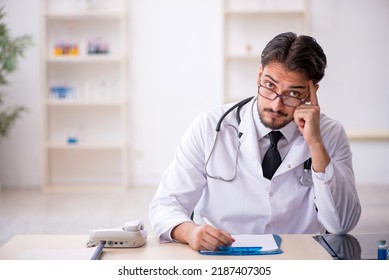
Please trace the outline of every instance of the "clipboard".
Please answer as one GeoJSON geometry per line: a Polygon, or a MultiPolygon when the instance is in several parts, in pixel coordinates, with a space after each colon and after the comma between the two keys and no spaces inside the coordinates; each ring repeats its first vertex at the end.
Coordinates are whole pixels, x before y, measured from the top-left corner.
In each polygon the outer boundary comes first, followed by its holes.
{"type": "Polygon", "coordinates": [[[283,253],[283,252],[280,247],[281,247],[282,240],[280,236],[275,234],[272,234],[272,235],[277,246],[277,249],[265,250],[260,246],[262,244],[256,244],[253,246],[236,247],[232,246],[226,247],[220,247],[218,250],[214,251],[209,251],[201,250],[200,249],[199,254],[206,255],[212,255],[235,256],[243,256],[264,255],[268,255],[279,254],[283,253]]]}

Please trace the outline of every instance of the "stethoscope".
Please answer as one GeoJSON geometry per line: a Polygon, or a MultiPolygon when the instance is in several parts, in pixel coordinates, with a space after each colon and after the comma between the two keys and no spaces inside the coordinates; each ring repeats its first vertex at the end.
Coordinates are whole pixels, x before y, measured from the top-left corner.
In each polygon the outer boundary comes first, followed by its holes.
{"type": "MultiPolygon", "coordinates": [[[[240,112],[242,107],[252,100],[254,96],[245,99],[237,103],[227,110],[220,118],[216,126],[216,134],[212,149],[207,159],[205,166],[205,172],[207,176],[213,179],[220,180],[227,182],[231,182],[235,179],[237,171],[238,159],[238,155],[240,148],[241,142],[239,141],[237,149],[235,155],[235,165],[234,172],[230,178],[223,178],[222,176],[212,175],[207,171],[208,164],[214,152],[219,137],[219,133],[221,129],[221,125],[223,121],[230,113],[236,109],[236,118],[239,125],[241,121],[240,112]]],[[[311,187],[313,183],[311,169],[312,162],[310,158],[304,162],[304,171],[299,180],[300,184],[307,187],[311,187]]],[[[230,124],[225,125],[231,127],[236,131],[239,140],[243,134],[244,133],[239,132],[237,128],[230,124]]]]}

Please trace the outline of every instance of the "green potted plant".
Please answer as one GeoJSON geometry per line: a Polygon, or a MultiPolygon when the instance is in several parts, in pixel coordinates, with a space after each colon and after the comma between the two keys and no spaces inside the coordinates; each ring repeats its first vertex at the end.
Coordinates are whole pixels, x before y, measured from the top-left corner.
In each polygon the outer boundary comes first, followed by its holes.
{"type": "Polygon", "coordinates": [[[17,105],[10,107],[6,107],[4,104],[4,99],[5,93],[3,90],[7,82],[6,76],[16,70],[18,61],[19,58],[23,56],[26,49],[32,44],[32,40],[31,36],[27,35],[11,38],[7,25],[3,22],[5,14],[2,7],[0,10],[0,141],[9,135],[9,131],[15,122],[26,109],[24,106],[17,105]]]}

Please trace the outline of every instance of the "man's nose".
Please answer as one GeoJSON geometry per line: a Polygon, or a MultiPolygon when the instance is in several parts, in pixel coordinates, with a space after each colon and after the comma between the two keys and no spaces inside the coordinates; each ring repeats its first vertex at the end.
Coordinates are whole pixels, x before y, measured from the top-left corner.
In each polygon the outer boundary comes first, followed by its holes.
{"type": "Polygon", "coordinates": [[[281,96],[277,96],[275,100],[272,101],[271,105],[272,109],[276,112],[284,108],[284,106],[281,96]]]}

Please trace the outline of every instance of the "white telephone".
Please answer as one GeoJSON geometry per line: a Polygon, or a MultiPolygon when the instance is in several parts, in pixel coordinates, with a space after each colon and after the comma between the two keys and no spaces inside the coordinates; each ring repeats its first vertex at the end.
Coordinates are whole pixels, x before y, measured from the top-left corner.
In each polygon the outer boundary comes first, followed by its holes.
{"type": "Polygon", "coordinates": [[[143,246],[147,240],[147,231],[143,230],[144,226],[142,221],[138,220],[132,220],[125,223],[123,227],[119,228],[99,229],[90,230],[89,235],[89,240],[87,243],[87,247],[93,247],[99,245],[100,243],[104,243],[106,248],[107,247],[132,248],[139,247],[143,246]]]}

